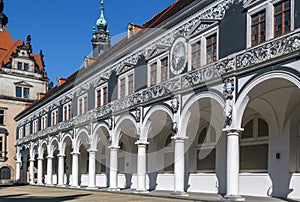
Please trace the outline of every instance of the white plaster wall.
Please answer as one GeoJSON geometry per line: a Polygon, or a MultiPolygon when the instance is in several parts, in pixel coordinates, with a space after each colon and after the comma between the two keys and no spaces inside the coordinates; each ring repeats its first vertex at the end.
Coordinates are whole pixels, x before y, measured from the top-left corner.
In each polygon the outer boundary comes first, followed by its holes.
{"type": "Polygon", "coordinates": [[[174,174],[158,174],[157,177],[157,185],[156,190],[162,190],[173,191],[174,189],[174,174]]]}
{"type": "Polygon", "coordinates": [[[99,187],[107,187],[107,178],[106,174],[96,174],[96,186],[99,187]]]}
{"type": "Polygon", "coordinates": [[[300,199],[300,173],[293,173],[291,179],[289,188],[293,191],[288,195],[289,198],[296,199],[300,199]]]}
{"type": "Polygon", "coordinates": [[[239,175],[239,179],[240,185],[239,187],[241,196],[242,195],[259,196],[263,196],[265,197],[269,196],[272,192],[272,181],[268,173],[242,173],[239,175]]]}
{"type": "Polygon", "coordinates": [[[80,179],[81,183],[80,181],[80,186],[88,186],[89,178],[88,174],[82,174],[80,179]]]}
{"type": "Polygon", "coordinates": [[[188,192],[197,192],[214,193],[218,193],[218,179],[215,173],[208,174],[202,173],[204,174],[198,173],[194,173],[196,174],[190,174],[188,182],[189,185],[188,192]]]}
{"type": "Polygon", "coordinates": [[[126,179],[125,174],[118,174],[118,187],[122,189],[126,187],[126,179]]]}

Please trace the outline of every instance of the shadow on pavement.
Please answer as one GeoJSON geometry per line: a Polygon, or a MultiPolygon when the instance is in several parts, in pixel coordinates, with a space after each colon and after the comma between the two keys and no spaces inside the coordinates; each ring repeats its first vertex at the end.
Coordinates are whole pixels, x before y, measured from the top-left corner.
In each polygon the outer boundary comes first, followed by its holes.
{"type": "Polygon", "coordinates": [[[91,194],[89,194],[71,195],[71,196],[53,197],[49,198],[43,197],[37,197],[27,196],[27,198],[25,194],[22,194],[18,195],[14,195],[0,196],[0,202],[22,202],[42,202],[40,201],[47,202],[59,202],[73,200],[78,199],[78,198],[90,195],[91,194]]]}

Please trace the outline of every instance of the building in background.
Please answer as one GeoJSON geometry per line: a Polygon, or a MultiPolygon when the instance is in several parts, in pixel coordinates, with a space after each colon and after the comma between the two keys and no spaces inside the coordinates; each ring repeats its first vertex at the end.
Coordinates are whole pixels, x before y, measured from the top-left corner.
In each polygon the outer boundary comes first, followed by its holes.
{"type": "Polygon", "coordinates": [[[15,177],[16,153],[15,147],[16,141],[16,123],[14,119],[17,114],[24,110],[27,106],[31,104],[41,96],[47,92],[48,78],[44,68],[43,54],[32,54],[31,38],[29,35],[25,43],[20,40],[14,41],[5,26],[8,22],[7,16],[3,13],[4,5],[2,0],[0,2],[0,184],[12,183],[15,177]]]}
{"type": "MultiPolygon", "coordinates": [[[[300,198],[300,72],[299,54],[300,50],[300,1],[296,0],[178,0],[140,27],[131,23],[128,26],[128,36],[102,53],[93,40],[94,56],[93,60],[85,63],[85,67],[60,83],[42,99],[17,116],[17,167],[24,164],[22,173],[26,175],[29,162],[30,183],[34,184],[37,177],[37,184],[91,188],[106,187],[110,190],[133,189],[138,193],[154,190],[164,190],[177,195],[184,195],[190,192],[222,193],[227,199],[242,200],[241,195],[270,196],[300,198]]],[[[107,23],[102,16],[98,22],[101,27],[105,27],[107,23]]],[[[107,34],[101,39],[107,39],[107,34]]],[[[27,182],[24,176],[23,183],[27,182]]]]}

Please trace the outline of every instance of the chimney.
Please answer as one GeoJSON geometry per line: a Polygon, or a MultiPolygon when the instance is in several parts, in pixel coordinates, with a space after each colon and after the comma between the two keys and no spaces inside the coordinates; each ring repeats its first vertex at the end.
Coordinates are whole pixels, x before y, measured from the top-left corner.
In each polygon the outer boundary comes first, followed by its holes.
{"type": "Polygon", "coordinates": [[[45,97],[46,93],[39,93],[39,100],[43,99],[45,97]]]}

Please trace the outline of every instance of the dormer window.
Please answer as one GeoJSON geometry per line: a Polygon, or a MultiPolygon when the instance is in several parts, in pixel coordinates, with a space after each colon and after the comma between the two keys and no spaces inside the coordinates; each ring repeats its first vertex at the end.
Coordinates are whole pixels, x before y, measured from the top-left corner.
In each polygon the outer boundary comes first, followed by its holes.
{"type": "Polygon", "coordinates": [[[28,71],[29,64],[28,63],[24,63],[24,71],[28,71]]]}

